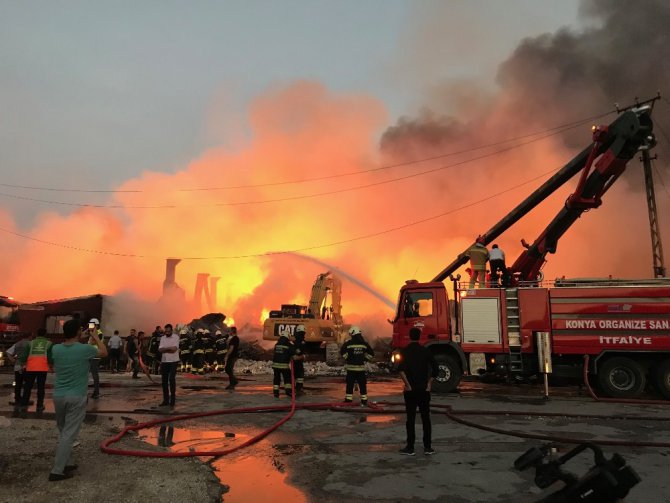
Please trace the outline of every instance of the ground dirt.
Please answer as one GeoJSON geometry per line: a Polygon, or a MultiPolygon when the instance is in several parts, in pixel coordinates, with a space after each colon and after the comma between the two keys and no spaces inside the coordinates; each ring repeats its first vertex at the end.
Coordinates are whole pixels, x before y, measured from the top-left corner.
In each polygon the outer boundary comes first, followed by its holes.
{"type": "MultiPolygon", "coordinates": [[[[0,444],[3,448],[0,454],[0,501],[9,503],[21,502],[42,503],[69,502],[90,503],[143,502],[162,501],[187,502],[221,502],[221,488],[215,475],[209,466],[195,459],[164,459],[123,457],[107,455],[101,452],[99,445],[102,440],[118,432],[125,421],[118,417],[97,415],[88,417],[79,435],[80,444],[74,450],[74,459],[78,466],[73,478],[62,481],[48,482],[48,476],[53,462],[58,433],[54,420],[11,417],[0,417],[0,444]]],[[[124,440],[122,445],[127,448],[156,449],[136,439],[124,440]]]]}
{"type": "MultiPolygon", "coordinates": [[[[532,470],[521,472],[514,469],[514,460],[530,448],[543,444],[541,440],[520,438],[508,432],[576,438],[585,441],[663,442],[665,447],[602,446],[608,458],[618,451],[642,478],[625,499],[626,503],[670,502],[668,467],[670,452],[670,410],[667,405],[598,404],[577,387],[552,387],[550,400],[542,400],[537,384],[506,385],[465,380],[457,393],[433,396],[433,456],[424,456],[421,443],[422,429],[418,417],[416,455],[410,458],[397,453],[405,439],[405,420],[399,379],[391,375],[370,376],[368,391],[371,407],[343,407],[344,381],[342,375],[306,376],[305,389],[297,404],[331,404],[318,410],[296,410],[295,415],[272,434],[252,446],[220,458],[185,458],[169,460],[108,455],[100,452],[99,442],[116,434],[124,425],[164,418],[163,428],[146,428],[115,445],[125,448],[181,452],[220,450],[240,445],[286,416],[287,410],[268,412],[268,406],[291,406],[289,397],[273,398],[271,375],[253,375],[251,366],[240,366],[240,383],[235,390],[225,390],[228,380],[220,374],[202,376],[178,375],[177,406],[174,410],[156,407],[161,400],[160,386],[146,379],[131,379],[129,375],[102,373],[101,399],[90,400],[75,457],[80,467],[73,479],[55,483],[47,481],[57,439],[50,393],[47,389],[47,409],[40,417],[30,410],[25,418],[13,417],[10,405],[11,374],[0,375],[0,502],[146,502],[161,501],[199,503],[273,503],[284,500],[293,503],[365,503],[481,502],[534,503],[559,488],[560,484],[543,491],[535,487],[532,470]],[[448,406],[476,425],[503,429],[509,434],[497,433],[455,422],[441,412],[437,405],[448,406]],[[206,417],[184,420],[178,416],[198,412],[214,413],[206,417]],[[260,413],[246,414],[234,411],[252,407],[263,409],[260,413]]],[[[582,476],[593,464],[593,455],[585,453],[570,461],[564,469],[582,476]]],[[[573,445],[558,442],[558,453],[566,453],[573,445]]]]}

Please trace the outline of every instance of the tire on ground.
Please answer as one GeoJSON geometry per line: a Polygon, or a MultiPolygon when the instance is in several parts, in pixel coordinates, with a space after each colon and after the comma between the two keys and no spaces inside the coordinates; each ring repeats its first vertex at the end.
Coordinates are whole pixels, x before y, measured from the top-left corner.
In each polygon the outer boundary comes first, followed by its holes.
{"type": "Polygon", "coordinates": [[[442,354],[434,355],[438,365],[438,377],[434,379],[432,388],[434,392],[445,393],[455,391],[461,381],[462,370],[457,360],[450,355],[442,354]]]}
{"type": "Polygon", "coordinates": [[[654,367],[653,374],[653,384],[657,391],[666,399],[670,400],[670,359],[666,359],[654,367]]]}
{"type": "Polygon", "coordinates": [[[645,372],[642,366],[633,359],[625,357],[612,357],[601,364],[597,371],[597,377],[600,388],[606,395],[616,398],[633,398],[638,396],[645,388],[646,383],[645,372]]]}

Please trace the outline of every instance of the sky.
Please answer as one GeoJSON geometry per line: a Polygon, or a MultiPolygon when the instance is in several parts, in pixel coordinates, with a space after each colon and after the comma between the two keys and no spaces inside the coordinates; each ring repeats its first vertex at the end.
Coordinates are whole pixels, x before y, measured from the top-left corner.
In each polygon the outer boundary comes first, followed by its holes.
{"type": "MultiPolygon", "coordinates": [[[[390,122],[401,115],[414,113],[433,84],[445,77],[475,78],[492,87],[498,62],[524,37],[554,30],[577,20],[576,1],[540,2],[531,0],[491,1],[430,1],[418,2],[391,0],[347,1],[201,1],[196,4],[184,1],[0,1],[0,2],[0,164],[5,182],[29,185],[38,178],[42,185],[112,188],[145,170],[173,172],[211,146],[236,146],[249,135],[245,127],[249,102],[270,89],[303,79],[319,81],[335,92],[353,92],[375,96],[387,107],[390,122]]],[[[44,208],[3,200],[20,211],[22,221],[44,208]]]]}
{"type": "MultiPolygon", "coordinates": [[[[348,276],[343,294],[344,319],[387,331],[388,305],[406,278],[429,280],[485,230],[590,141],[590,118],[661,89],[668,81],[670,6],[661,0],[642,0],[644,7],[631,12],[619,0],[509,1],[247,1],[243,2],[111,1],[0,1],[0,233],[0,290],[27,302],[94,293],[115,294],[126,307],[125,318],[144,318],[148,327],[165,320],[166,307],[152,308],[160,295],[167,256],[184,258],[176,273],[189,309],[169,308],[174,323],[202,313],[190,302],[197,272],[220,277],[217,307],[239,322],[258,323],[263,313],[284,303],[306,302],[312,280],[327,266],[348,276]],[[499,149],[509,138],[517,138],[505,152],[499,149]]],[[[631,168],[608,196],[609,203],[571,229],[544,272],[557,276],[649,275],[649,237],[639,169],[631,168]],[[594,242],[612,252],[603,258],[590,253],[594,242]],[[631,231],[625,241],[612,234],[613,224],[631,231]]],[[[499,241],[511,259],[521,252],[519,237],[532,241],[570,193],[566,187],[499,241]]],[[[670,102],[661,102],[657,125],[670,124],[670,102]]],[[[668,146],[659,149],[660,176],[668,146]]],[[[669,204],[663,196],[658,204],[663,216],[669,204]]]]}

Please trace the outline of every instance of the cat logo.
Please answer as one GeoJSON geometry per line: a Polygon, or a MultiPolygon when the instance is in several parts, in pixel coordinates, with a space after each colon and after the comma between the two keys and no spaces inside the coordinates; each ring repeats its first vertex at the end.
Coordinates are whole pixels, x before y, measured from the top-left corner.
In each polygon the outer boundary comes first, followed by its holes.
{"type": "Polygon", "coordinates": [[[284,336],[289,338],[293,336],[297,325],[295,324],[275,324],[274,333],[275,337],[279,337],[284,336]]]}

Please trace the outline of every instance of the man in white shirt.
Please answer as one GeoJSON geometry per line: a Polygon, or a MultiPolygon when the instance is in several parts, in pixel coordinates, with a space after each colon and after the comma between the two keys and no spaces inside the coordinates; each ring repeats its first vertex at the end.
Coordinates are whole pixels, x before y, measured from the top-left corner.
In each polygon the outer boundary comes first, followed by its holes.
{"type": "Polygon", "coordinates": [[[115,329],[113,336],[109,340],[107,345],[109,352],[109,368],[112,373],[117,373],[121,354],[121,349],[123,342],[119,335],[119,331],[115,329]]]}
{"type": "Polygon", "coordinates": [[[160,340],[158,351],[161,355],[161,369],[163,396],[163,401],[159,406],[174,406],[176,398],[176,373],[180,362],[179,351],[179,336],[173,333],[173,328],[171,324],[166,324],[164,328],[164,333],[160,340]]]}
{"type": "Polygon", "coordinates": [[[505,255],[502,249],[499,248],[497,244],[493,244],[490,252],[489,253],[489,262],[491,269],[491,286],[496,287],[500,286],[507,287],[508,283],[507,269],[505,263],[505,255]]]}

